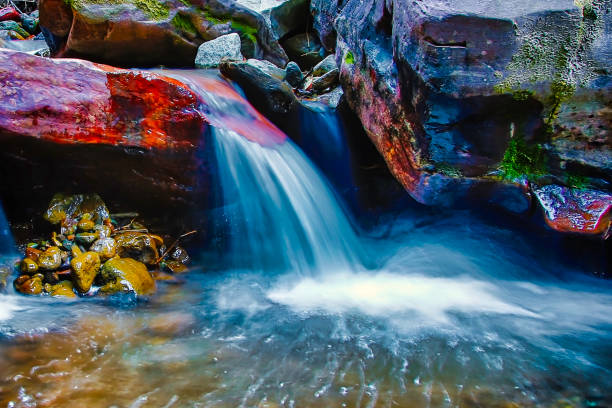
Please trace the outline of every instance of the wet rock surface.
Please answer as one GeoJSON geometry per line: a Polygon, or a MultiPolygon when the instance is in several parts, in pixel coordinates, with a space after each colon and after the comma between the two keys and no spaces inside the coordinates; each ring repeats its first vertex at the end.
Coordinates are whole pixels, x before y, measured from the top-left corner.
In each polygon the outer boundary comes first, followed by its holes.
{"type": "MultiPolygon", "coordinates": [[[[111,217],[125,217],[121,214],[111,216],[101,198],[95,194],[82,194],[71,196],[58,193],[51,201],[44,215],[46,220],[61,230],[59,234],[53,231],[49,240],[34,240],[26,245],[24,258],[16,265],[19,275],[14,281],[14,288],[22,294],[35,295],[46,294],[55,297],[67,297],[103,295],[130,293],[137,295],[152,295],[156,290],[155,279],[163,273],[173,279],[171,274],[187,272],[190,258],[186,250],[177,244],[178,239],[167,248],[162,237],[149,233],[148,229],[134,219],[122,223],[111,217]],[[78,239],[84,234],[92,235],[92,240],[78,239]],[[93,231],[79,234],[79,230],[93,231]]],[[[183,238],[196,232],[192,231],[178,238],[183,238]]]]}
{"type": "Polygon", "coordinates": [[[217,67],[222,59],[236,60],[241,61],[243,57],[240,50],[241,45],[240,38],[235,32],[231,34],[223,35],[213,40],[207,41],[203,43],[198,47],[198,51],[195,60],[195,66],[198,68],[213,68],[217,67]]]}
{"type": "Polygon", "coordinates": [[[263,16],[237,3],[220,1],[192,2],[176,0],[118,1],[103,3],[93,0],[80,0],[67,3],[62,0],[42,0],[39,5],[41,24],[51,35],[52,50],[55,56],[74,56],[121,66],[143,66],[164,65],[174,67],[192,67],[200,44],[226,34],[235,33],[240,35],[242,54],[248,57],[264,58],[283,66],[287,61],[286,54],[278,44],[263,16]]]}
{"type": "Polygon", "coordinates": [[[476,199],[490,200],[497,185],[525,178],[537,185],[547,184],[542,179],[559,180],[567,186],[611,190],[609,167],[611,153],[609,113],[611,107],[610,54],[604,50],[610,29],[610,3],[605,1],[581,2],[566,1],[544,2],[515,1],[509,6],[490,1],[470,1],[458,3],[433,0],[420,2],[418,6],[408,1],[349,1],[337,4],[314,0],[310,5],[319,39],[328,51],[334,50],[346,98],[394,175],[417,202],[434,205],[458,203],[476,199]]]}

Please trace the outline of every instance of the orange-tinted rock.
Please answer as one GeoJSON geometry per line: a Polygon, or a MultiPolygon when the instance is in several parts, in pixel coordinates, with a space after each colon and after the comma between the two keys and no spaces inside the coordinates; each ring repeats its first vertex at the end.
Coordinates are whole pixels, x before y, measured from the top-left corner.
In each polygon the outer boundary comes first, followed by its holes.
{"type": "Polygon", "coordinates": [[[85,193],[96,192],[115,200],[128,199],[127,210],[137,209],[158,213],[160,208],[177,208],[206,198],[207,184],[202,133],[207,124],[199,110],[200,102],[195,94],[177,81],[154,73],[123,70],[79,60],[54,60],[3,49],[0,58],[0,172],[4,176],[0,192],[7,213],[39,212],[39,208],[27,209],[20,197],[29,196],[28,202],[38,207],[40,202],[47,202],[56,191],[85,193]],[[45,187],[32,189],[33,185],[45,187]]]}
{"type": "Polygon", "coordinates": [[[547,224],[555,230],[562,232],[576,233],[594,235],[609,234],[611,218],[610,213],[612,206],[612,195],[599,191],[574,189],[553,185],[549,185],[533,190],[544,211],[547,224]]]}

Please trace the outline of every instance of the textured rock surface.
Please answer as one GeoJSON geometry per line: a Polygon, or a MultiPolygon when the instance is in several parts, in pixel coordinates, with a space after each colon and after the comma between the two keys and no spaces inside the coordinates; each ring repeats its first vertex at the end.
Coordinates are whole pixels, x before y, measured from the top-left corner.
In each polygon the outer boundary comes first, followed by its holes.
{"type": "Polygon", "coordinates": [[[598,235],[609,233],[610,225],[610,211],[612,207],[612,195],[600,191],[571,189],[555,185],[549,185],[538,188],[534,188],[534,192],[544,211],[547,224],[552,228],[558,231],[598,235]]]}
{"type": "Polygon", "coordinates": [[[328,50],[334,49],[346,98],[395,176],[415,199],[425,204],[443,204],[463,201],[478,194],[485,200],[491,200],[499,184],[520,175],[536,181],[547,174],[570,185],[582,179],[606,188],[612,181],[609,171],[612,142],[610,134],[611,91],[610,72],[612,57],[606,47],[612,26],[611,4],[607,1],[577,2],[570,0],[540,1],[516,0],[502,4],[492,0],[470,0],[459,2],[447,0],[425,0],[417,3],[406,0],[350,0],[343,2],[313,0],[310,6],[321,42],[328,50]],[[527,151],[543,153],[542,164],[526,155],[527,151]],[[525,149],[514,148],[518,158],[509,154],[510,146],[518,146],[525,149]]]}
{"type": "Polygon", "coordinates": [[[55,191],[95,191],[110,197],[129,197],[132,205],[137,205],[145,211],[157,207],[174,208],[193,203],[194,193],[206,196],[205,164],[198,153],[206,120],[199,112],[200,103],[195,94],[177,81],[156,74],[122,70],[78,60],[55,60],[4,50],[0,55],[0,141],[0,173],[4,176],[0,192],[6,212],[22,211],[27,207],[20,197],[28,196],[31,203],[46,202],[55,191]]]}
{"type": "Polygon", "coordinates": [[[240,34],[242,42],[242,52],[244,56],[267,59],[283,67],[287,60],[286,55],[275,39],[263,16],[235,2],[215,0],[198,1],[160,0],[117,0],[106,2],[95,0],[76,0],[68,2],[61,0],[40,0],[40,24],[51,36],[48,41],[55,55],[83,57],[95,61],[130,67],[159,65],[172,66],[193,66],[198,47],[202,43],[232,32],[240,34]]]}
{"type": "Polygon", "coordinates": [[[104,293],[109,294],[117,292],[133,292],[139,295],[148,295],[153,294],[156,290],[155,282],[149,273],[145,265],[142,263],[130,258],[114,258],[104,263],[100,272],[102,278],[107,284],[100,289],[104,293]]]}
{"type": "Polygon", "coordinates": [[[195,61],[196,68],[213,68],[218,67],[220,61],[224,58],[226,58],[230,60],[239,61],[243,59],[240,49],[241,49],[241,44],[239,35],[235,33],[219,36],[218,38],[203,43],[199,46],[195,61]]]}

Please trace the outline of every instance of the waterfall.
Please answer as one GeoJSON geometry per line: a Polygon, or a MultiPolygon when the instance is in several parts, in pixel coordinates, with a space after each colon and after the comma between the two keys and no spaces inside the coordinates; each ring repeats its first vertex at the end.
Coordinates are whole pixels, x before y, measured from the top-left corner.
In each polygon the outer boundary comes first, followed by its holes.
{"type": "Polygon", "coordinates": [[[359,242],[351,225],[326,181],[300,150],[276,128],[260,115],[226,83],[203,73],[173,71],[166,72],[186,84],[199,95],[205,106],[203,110],[209,122],[213,125],[212,136],[223,200],[224,216],[228,223],[229,247],[226,255],[230,266],[264,270],[289,270],[304,273],[329,270],[353,270],[358,267],[359,242]]]}

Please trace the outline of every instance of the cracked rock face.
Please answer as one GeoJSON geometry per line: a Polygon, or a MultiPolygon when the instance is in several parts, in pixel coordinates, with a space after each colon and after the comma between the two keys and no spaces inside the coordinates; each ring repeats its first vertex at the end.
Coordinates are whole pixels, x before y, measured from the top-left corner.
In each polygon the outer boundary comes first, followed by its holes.
{"type": "MultiPolygon", "coordinates": [[[[604,1],[578,2],[571,0],[539,1],[516,0],[502,4],[489,0],[455,2],[448,0],[427,0],[416,2],[405,0],[350,0],[343,2],[312,0],[311,10],[321,42],[327,49],[334,49],[347,101],[360,118],[367,133],[383,156],[392,172],[414,198],[425,204],[443,204],[478,198],[490,201],[499,183],[507,183],[503,165],[512,138],[524,140],[528,145],[540,144],[546,153],[547,172],[559,180],[575,175],[596,179],[599,187],[612,184],[609,168],[612,143],[609,122],[612,109],[611,54],[605,50],[612,28],[610,4],[604,1]],[[574,153],[579,148],[589,151],[583,155],[574,153]]],[[[530,179],[535,175],[523,174],[530,179]]]]}

